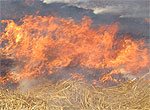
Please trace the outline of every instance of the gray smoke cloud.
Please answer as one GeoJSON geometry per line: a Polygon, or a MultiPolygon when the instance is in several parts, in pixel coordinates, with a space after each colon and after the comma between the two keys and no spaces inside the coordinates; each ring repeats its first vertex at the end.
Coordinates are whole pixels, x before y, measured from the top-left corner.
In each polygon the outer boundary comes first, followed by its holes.
{"type": "Polygon", "coordinates": [[[88,2],[92,0],[43,0],[44,3],[52,3],[56,2],[61,3],[75,3],[84,2],[88,2]]]}
{"type": "Polygon", "coordinates": [[[68,4],[83,8],[87,9],[91,9],[96,14],[108,13],[119,14],[121,18],[122,17],[142,17],[140,18],[150,17],[150,12],[149,14],[150,10],[149,8],[150,6],[150,1],[148,0],[108,0],[110,1],[102,0],[43,0],[43,2],[48,4],[56,2],[63,3],[68,3],[68,4]]]}

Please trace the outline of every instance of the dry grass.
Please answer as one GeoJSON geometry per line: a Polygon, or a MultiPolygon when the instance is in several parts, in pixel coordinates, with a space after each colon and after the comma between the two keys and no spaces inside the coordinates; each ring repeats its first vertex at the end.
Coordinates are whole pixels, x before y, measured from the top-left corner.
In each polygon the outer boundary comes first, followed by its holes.
{"type": "Polygon", "coordinates": [[[1,110],[150,110],[150,81],[141,79],[143,80],[129,81],[128,81],[117,86],[107,88],[98,86],[93,86],[84,82],[75,80],[65,80],[60,81],[55,84],[51,84],[50,82],[44,82],[37,85],[27,91],[27,92],[23,93],[19,88],[16,90],[1,90],[0,97],[0,106],[1,110]]]}

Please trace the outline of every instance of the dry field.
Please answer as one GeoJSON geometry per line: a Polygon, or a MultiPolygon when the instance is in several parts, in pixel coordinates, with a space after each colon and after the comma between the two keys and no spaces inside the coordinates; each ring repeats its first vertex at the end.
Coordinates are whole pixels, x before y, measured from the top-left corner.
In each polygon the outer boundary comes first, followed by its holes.
{"type": "Polygon", "coordinates": [[[17,89],[13,90],[5,89],[1,89],[0,96],[0,106],[1,110],[150,110],[150,81],[142,79],[138,79],[140,80],[131,81],[127,81],[123,83],[113,87],[107,87],[107,88],[99,86],[94,86],[86,83],[82,81],[72,80],[62,80],[54,84],[48,81],[40,83],[33,87],[25,91],[23,91],[20,86],[17,89]]]}

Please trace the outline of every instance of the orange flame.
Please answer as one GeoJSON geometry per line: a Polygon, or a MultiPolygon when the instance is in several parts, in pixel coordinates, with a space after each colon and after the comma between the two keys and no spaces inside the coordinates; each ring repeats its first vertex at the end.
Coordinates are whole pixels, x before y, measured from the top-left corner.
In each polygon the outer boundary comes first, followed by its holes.
{"type": "Polygon", "coordinates": [[[82,80],[83,80],[83,76],[78,73],[70,73],[70,77],[71,75],[73,79],[82,80]]]}
{"type": "Polygon", "coordinates": [[[148,23],[150,23],[150,18],[145,18],[145,21],[148,23]]]}
{"type": "Polygon", "coordinates": [[[46,17],[36,16],[37,17],[30,16],[26,16],[20,20],[19,25],[12,20],[2,20],[2,23],[6,23],[7,25],[4,32],[1,33],[0,42],[2,46],[3,43],[4,47],[0,47],[1,55],[6,56],[4,57],[15,59],[19,63],[15,70],[10,71],[11,78],[17,81],[26,78],[33,78],[46,74],[51,74],[56,71],[71,64],[75,67],[78,63],[82,67],[92,68],[99,69],[112,68],[110,69],[114,69],[108,73],[107,78],[99,78],[103,81],[110,79],[112,74],[124,74],[129,73],[134,74],[138,73],[143,69],[148,68],[149,64],[148,59],[149,58],[147,44],[142,40],[134,40],[124,35],[121,40],[115,40],[118,29],[118,23],[111,25],[104,25],[97,29],[91,27],[92,20],[90,18],[84,17],[80,23],[75,23],[74,19],[67,19],[50,16],[46,17]]]}

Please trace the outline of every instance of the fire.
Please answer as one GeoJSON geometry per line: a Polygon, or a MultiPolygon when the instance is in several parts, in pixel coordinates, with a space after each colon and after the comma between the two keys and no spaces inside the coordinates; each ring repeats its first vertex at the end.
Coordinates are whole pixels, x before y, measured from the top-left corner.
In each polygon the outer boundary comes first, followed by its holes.
{"type": "Polygon", "coordinates": [[[148,23],[150,23],[150,18],[145,18],[145,21],[148,23]]]}
{"type": "MultiPolygon", "coordinates": [[[[1,45],[1,57],[4,56],[4,57],[13,59],[18,62],[18,65],[12,70],[7,74],[12,77],[8,79],[13,79],[17,82],[25,78],[34,78],[40,76],[38,75],[52,74],[60,69],[61,69],[70,65],[74,67],[79,64],[82,67],[98,69],[110,69],[109,73],[105,73],[104,77],[99,79],[100,81],[111,80],[117,81],[110,76],[113,74],[124,74],[128,73],[133,74],[137,74],[144,70],[148,69],[149,64],[148,59],[149,57],[147,44],[142,39],[138,40],[132,39],[125,35],[120,38],[120,40],[116,40],[116,35],[118,31],[118,23],[111,25],[102,25],[97,29],[91,27],[92,21],[89,17],[84,17],[81,22],[76,23],[73,19],[67,19],[56,17],[50,16],[46,17],[38,16],[26,16],[16,23],[12,20],[2,20],[2,23],[6,25],[4,32],[1,33],[0,41],[1,45]]],[[[3,82],[3,78],[0,78],[1,82],[3,82]]]]}
{"type": "Polygon", "coordinates": [[[70,73],[70,77],[71,75],[73,79],[82,80],[83,80],[83,76],[82,76],[78,73],[70,73]]]}

